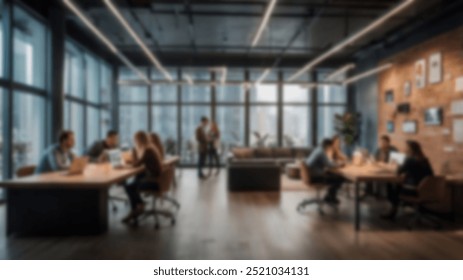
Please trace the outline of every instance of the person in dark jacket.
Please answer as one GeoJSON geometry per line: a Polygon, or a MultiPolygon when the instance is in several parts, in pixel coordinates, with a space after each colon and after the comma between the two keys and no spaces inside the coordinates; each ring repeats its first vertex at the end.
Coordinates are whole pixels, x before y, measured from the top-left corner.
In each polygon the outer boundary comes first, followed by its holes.
{"type": "Polygon", "coordinates": [[[434,176],[434,171],[429,161],[423,152],[420,144],[417,141],[407,140],[406,158],[403,164],[399,166],[397,173],[402,179],[403,185],[392,188],[388,191],[388,196],[392,206],[391,210],[387,214],[383,215],[383,218],[388,219],[394,219],[397,213],[398,207],[400,200],[400,195],[417,196],[417,188],[422,181],[427,177],[434,176]]]}
{"type": "Polygon", "coordinates": [[[391,143],[390,137],[386,135],[383,135],[380,139],[378,148],[376,151],[375,155],[375,159],[377,162],[384,163],[388,163],[389,161],[391,151],[392,152],[397,152],[397,150],[391,143]]]}
{"type": "Polygon", "coordinates": [[[107,134],[105,139],[103,140],[95,141],[89,149],[87,150],[86,155],[89,156],[90,161],[95,163],[98,162],[104,161],[104,159],[105,151],[117,148],[118,144],[118,132],[114,130],[110,130],[107,134]]]}
{"type": "Polygon", "coordinates": [[[135,157],[133,160],[133,166],[136,167],[144,166],[145,170],[143,176],[137,176],[133,182],[125,186],[125,190],[129,198],[131,207],[131,211],[122,221],[125,223],[129,223],[136,220],[138,216],[144,212],[144,204],[140,194],[140,190],[151,190],[155,191],[159,189],[159,178],[162,172],[162,160],[158,150],[153,144],[148,134],[142,131],[140,131],[135,134],[134,139],[136,153],[134,153],[135,157]]]}
{"type": "Polygon", "coordinates": [[[195,135],[196,140],[198,147],[198,177],[201,179],[205,179],[206,177],[203,172],[203,168],[205,164],[207,156],[208,146],[208,140],[206,130],[208,126],[209,122],[208,118],[203,116],[201,119],[201,124],[196,128],[195,135]]]}

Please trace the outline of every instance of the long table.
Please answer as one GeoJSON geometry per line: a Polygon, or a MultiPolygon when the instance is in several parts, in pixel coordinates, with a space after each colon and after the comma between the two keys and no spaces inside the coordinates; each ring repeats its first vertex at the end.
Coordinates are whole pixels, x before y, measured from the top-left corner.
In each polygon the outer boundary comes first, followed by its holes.
{"type": "MultiPolygon", "coordinates": [[[[348,165],[348,166],[332,171],[335,173],[343,177],[355,185],[355,220],[354,227],[356,231],[359,231],[361,227],[361,218],[360,203],[361,199],[360,192],[360,185],[363,183],[372,183],[376,182],[389,183],[400,183],[401,179],[397,174],[395,167],[386,165],[379,165],[367,164],[360,166],[348,165]]],[[[463,175],[454,175],[446,177],[446,181],[452,188],[452,193],[455,194],[455,186],[463,186],[463,175]]],[[[452,208],[453,214],[455,214],[455,202],[452,201],[452,208]]],[[[454,200],[454,195],[452,195],[452,200],[454,200]]]]}
{"type": "Polygon", "coordinates": [[[63,172],[56,172],[26,177],[0,182],[0,186],[7,189],[7,235],[15,234],[22,235],[75,235],[96,234],[104,232],[108,229],[108,189],[113,185],[122,182],[144,171],[144,167],[132,168],[114,169],[108,164],[101,164],[95,165],[91,164],[87,166],[83,174],[70,176],[63,172]]]}

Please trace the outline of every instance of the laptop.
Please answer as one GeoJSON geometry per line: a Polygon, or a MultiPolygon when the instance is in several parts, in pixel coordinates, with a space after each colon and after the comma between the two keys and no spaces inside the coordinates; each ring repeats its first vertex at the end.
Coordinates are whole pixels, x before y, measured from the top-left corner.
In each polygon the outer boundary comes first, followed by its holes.
{"type": "Polygon", "coordinates": [[[89,158],[85,156],[86,157],[76,157],[72,162],[66,174],[67,175],[79,175],[83,174],[85,168],[89,160],[89,158]]]}
{"type": "Polygon", "coordinates": [[[390,152],[389,161],[390,164],[394,164],[401,165],[405,162],[406,156],[405,154],[398,152],[390,152]]]}
{"type": "Polygon", "coordinates": [[[124,166],[122,159],[122,154],[121,150],[117,149],[113,149],[107,151],[108,158],[111,165],[114,169],[117,169],[124,168],[125,164],[124,166]]]}

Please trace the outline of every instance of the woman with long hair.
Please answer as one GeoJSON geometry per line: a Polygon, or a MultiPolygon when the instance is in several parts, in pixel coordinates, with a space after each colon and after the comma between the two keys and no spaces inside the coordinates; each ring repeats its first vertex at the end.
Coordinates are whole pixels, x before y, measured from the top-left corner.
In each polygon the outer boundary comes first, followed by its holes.
{"type": "Polygon", "coordinates": [[[125,186],[125,190],[129,198],[131,207],[131,211],[122,221],[125,223],[135,222],[139,215],[144,212],[144,204],[140,194],[140,190],[155,190],[159,189],[158,180],[162,172],[162,160],[157,149],[153,144],[148,134],[142,131],[138,131],[134,136],[134,140],[135,148],[133,166],[135,167],[144,166],[145,170],[143,175],[137,176],[133,182],[125,186]]]}
{"type": "Polygon", "coordinates": [[[208,146],[209,168],[209,174],[212,173],[212,170],[215,165],[216,169],[216,175],[219,174],[220,170],[220,158],[218,152],[219,147],[220,143],[220,131],[216,122],[212,122],[208,134],[208,146]]]}
{"type": "Polygon", "coordinates": [[[398,167],[398,175],[402,178],[403,182],[401,186],[399,186],[388,188],[388,197],[392,205],[391,211],[382,217],[386,219],[391,219],[395,218],[400,200],[400,195],[417,196],[417,188],[422,181],[427,177],[434,176],[434,171],[428,159],[425,155],[419,142],[410,140],[406,142],[406,158],[403,164],[398,167]]]}
{"type": "Polygon", "coordinates": [[[165,150],[160,137],[157,133],[150,133],[150,137],[153,144],[157,149],[161,157],[161,159],[164,159],[165,157],[165,150]]]}

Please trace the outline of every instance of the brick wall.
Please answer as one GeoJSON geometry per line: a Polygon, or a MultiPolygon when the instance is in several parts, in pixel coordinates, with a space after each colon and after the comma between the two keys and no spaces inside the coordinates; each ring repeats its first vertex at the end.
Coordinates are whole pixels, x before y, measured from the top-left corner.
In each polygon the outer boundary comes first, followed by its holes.
{"type": "Polygon", "coordinates": [[[394,145],[403,151],[406,139],[413,139],[419,141],[422,145],[426,154],[431,161],[436,173],[441,174],[445,165],[447,170],[463,172],[463,145],[453,143],[453,119],[457,117],[450,115],[450,105],[453,100],[463,99],[463,93],[457,93],[455,89],[455,82],[458,77],[463,76],[463,27],[434,38],[391,57],[380,63],[394,62],[393,67],[379,75],[378,122],[378,131],[379,135],[387,134],[387,121],[394,121],[396,132],[389,134],[394,145]],[[414,78],[415,61],[426,58],[427,64],[426,70],[429,74],[429,56],[436,52],[441,52],[442,56],[443,69],[442,82],[435,84],[429,84],[428,73],[426,77],[426,86],[422,89],[416,88],[414,78]],[[442,107],[444,111],[444,122],[442,126],[427,126],[424,122],[424,110],[431,107],[442,107]],[[407,120],[418,121],[418,133],[414,135],[402,133],[402,123],[407,120]],[[407,114],[396,114],[396,105],[408,101],[411,105],[411,112],[407,114]],[[410,81],[412,85],[411,95],[407,98],[404,94],[403,88],[406,81],[410,81]],[[385,103],[385,95],[388,90],[394,90],[394,103],[385,103]]]}

